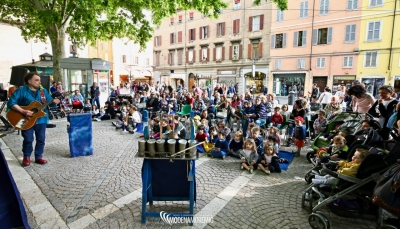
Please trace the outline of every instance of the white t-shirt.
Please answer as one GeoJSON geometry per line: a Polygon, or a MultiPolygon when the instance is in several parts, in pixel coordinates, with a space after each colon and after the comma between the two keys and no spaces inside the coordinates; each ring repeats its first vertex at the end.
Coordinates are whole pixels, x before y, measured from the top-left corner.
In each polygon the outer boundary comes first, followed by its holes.
{"type": "Polygon", "coordinates": [[[325,104],[329,104],[331,102],[332,94],[329,92],[323,92],[320,96],[318,100],[319,103],[325,104]]]}
{"type": "Polygon", "coordinates": [[[249,157],[252,152],[251,150],[243,149],[243,151],[247,158],[248,157],[249,157]]]}
{"type": "Polygon", "coordinates": [[[344,99],[340,99],[341,96],[345,97],[343,96],[345,96],[345,92],[339,91],[338,90],[335,94],[335,96],[337,96],[339,100],[340,103],[341,101],[341,106],[344,107],[346,107],[346,102],[345,104],[344,99]]]}
{"type": "Polygon", "coordinates": [[[141,117],[139,112],[137,111],[135,111],[131,116],[132,120],[137,120],[136,123],[141,123],[141,117]]]}

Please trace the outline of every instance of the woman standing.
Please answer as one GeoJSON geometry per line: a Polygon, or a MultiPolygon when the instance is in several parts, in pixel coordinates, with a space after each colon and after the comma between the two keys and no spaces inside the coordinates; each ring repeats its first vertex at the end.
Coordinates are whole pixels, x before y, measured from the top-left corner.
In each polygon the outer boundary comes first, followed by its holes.
{"type": "Polygon", "coordinates": [[[348,92],[352,97],[352,106],[353,112],[358,112],[364,114],[368,112],[369,110],[373,105],[375,101],[375,100],[372,96],[372,95],[366,93],[366,91],[364,87],[360,85],[355,85],[350,88],[348,92]]]}

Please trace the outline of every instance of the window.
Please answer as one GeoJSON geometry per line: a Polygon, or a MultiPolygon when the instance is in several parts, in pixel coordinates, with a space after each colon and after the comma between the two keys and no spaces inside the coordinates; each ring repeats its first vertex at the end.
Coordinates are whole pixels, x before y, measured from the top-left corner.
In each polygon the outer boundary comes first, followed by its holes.
{"type": "Polygon", "coordinates": [[[238,34],[240,31],[240,19],[235,19],[237,20],[233,20],[233,34],[238,34]]]}
{"type": "Polygon", "coordinates": [[[356,30],[356,24],[352,24],[354,25],[346,25],[345,38],[345,42],[355,42],[356,30]]]}
{"type": "MultiPolygon", "coordinates": [[[[257,43],[259,44],[255,44],[253,45],[252,43],[248,44],[248,59],[257,60],[262,58],[263,44],[262,42],[257,43]]],[[[249,41],[253,42],[252,40],[249,41]]]]}
{"type": "Polygon", "coordinates": [[[380,33],[381,23],[380,21],[377,21],[373,22],[368,22],[367,41],[375,41],[380,40],[380,33]]]}
{"type": "Polygon", "coordinates": [[[156,66],[160,66],[160,52],[155,52],[155,64],[156,66]]]}
{"type": "Polygon", "coordinates": [[[174,65],[174,52],[172,51],[171,50],[168,54],[168,64],[170,65],[174,65]]]}
{"type": "Polygon", "coordinates": [[[189,29],[189,41],[191,41],[195,40],[195,29],[189,29]]]}
{"type": "Polygon", "coordinates": [[[180,49],[179,51],[178,49],[178,65],[182,65],[183,50],[184,49],[180,49]]]}
{"type": "Polygon", "coordinates": [[[203,26],[201,27],[200,28],[200,39],[206,39],[208,36],[208,27],[210,26],[203,26]]]}
{"type": "Polygon", "coordinates": [[[272,35],[271,40],[271,48],[285,48],[286,46],[286,33],[282,33],[284,34],[276,34],[272,35]]]}
{"type": "Polygon", "coordinates": [[[298,59],[297,62],[297,68],[300,69],[305,69],[305,59],[298,59]]]}
{"type": "Polygon", "coordinates": [[[170,25],[174,25],[174,18],[170,18],[170,25]]]}
{"type": "Polygon", "coordinates": [[[217,26],[217,37],[224,36],[225,34],[225,22],[221,22],[223,23],[218,23],[217,26]]]}
{"type": "Polygon", "coordinates": [[[190,12],[189,15],[189,21],[192,21],[194,18],[194,12],[190,12]]]}
{"type": "Polygon", "coordinates": [[[236,44],[232,46],[232,60],[239,60],[239,44],[236,44]]]}
{"type": "Polygon", "coordinates": [[[353,57],[344,57],[343,60],[343,68],[352,68],[353,66],[353,57]]]}
{"type": "Polygon", "coordinates": [[[332,42],[332,34],[333,30],[332,27],[327,27],[329,28],[314,29],[313,32],[313,45],[327,44],[331,44],[332,42]]]}
{"type": "Polygon", "coordinates": [[[370,52],[365,52],[365,60],[364,67],[377,67],[377,56],[378,52],[377,51],[374,51],[370,52]]]}
{"type": "Polygon", "coordinates": [[[161,46],[161,35],[159,36],[155,36],[154,39],[154,46],[156,47],[161,46]]]}
{"type": "Polygon", "coordinates": [[[306,46],[307,35],[307,31],[305,30],[303,31],[298,31],[294,32],[294,47],[297,47],[306,46]]]}
{"type": "Polygon", "coordinates": [[[260,29],[260,16],[255,16],[254,18],[253,16],[252,25],[252,29],[253,27],[252,31],[259,31],[260,29]]]}
{"type": "Polygon", "coordinates": [[[193,56],[194,58],[194,50],[192,49],[191,48],[188,52],[188,60],[189,62],[193,62],[194,60],[193,56]]]}
{"type": "Polygon", "coordinates": [[[126,55],[122,55],[122,63],[126,64],[126,55]]]}
{"type": "Polygon", "coordinates": [[[178,39],[177,37],[178,43],[182,43],[182,31],[179,31],[178,34],[178,39]]]}
{"type": "Polygon", "coordinates": [[[300,5],[300,18],[307,18],[308,16],[308,1],[304,1],[306,2],[301,2],[300,5]]]}
{"type": "Polygon", "coordinates": [[[316,67],[319,68],[325,68],[325,58],[317,58],[316,67]]]}
{"type": "Polygon", "coordinates": [[[176,33],[170,33],[170,44],[176,44],[176,33]]]}
{"type": "Polygon", "coordinates": [[[146,66],[149,66],[150,65],[150,61],[149,58],[146,58],[146,66]]]}
{"type": "Polygon", "coordinates": [[[233,9],[236,10],[240,9],[240,0],[234,0],[234,5],[233,9]]]}
{"type": "Polygon", "coordinates": [[[277,69],[281,69],[282,67],[282,61],[280,60],[275,60],[274,63],[274,68],[277,69]]]}
{"type": "Polygon", "coordinates": [[[103,50],[107,50],[108,48],[108,42],[104,42],[103,46],[103,50]]]}
{"type": "Polygon", "coordinates": [[[140,58],[136,57],[134,59],[134,64],[138,65],[139,61],[139,59],[140,58]]]}
{"type": "Polygon", "coordinates": [[[218,46],[216,47],[215,60],[217,61],[221,61],[222,59],[222,46],[218,46]]]}
{"type": "Polygon", "coordinates": [[[369,4],[370,7],[379,6],[383,5],[383,0],[370,0],[370,6],[369,4]]]}
{"type": "Polygon", "coordinates": [[[329,13],[329,0],[320,0],[320,15],[324,15],[329,13]]]}
{"type": "Polygon", "coordinates": [[[347,10],[351,11],[353,10],[357,10],[358,6],[358,0],[347,0],[347,10]]]}
{"type": "MultiPolygon", "coordinates": [[[[282,22],[284,18],[284,14],[283,11],[282,11],[279,9],[277,9],[276,21],[278,22],[282,22]]],[[[254,25],[254,21],[253,19],[253,23],[254,25]]]]}
{"type": "Polygon", "coordinates": [[[208,60],[208,48],[205,47],[201,49],[201,61],[202,61],[204,62],[208,60]]]}
{"type": "Polygon", "coordinates": [[[182,15],[179,15],[178,18],[178,24],[182,23],[182,15]]]}

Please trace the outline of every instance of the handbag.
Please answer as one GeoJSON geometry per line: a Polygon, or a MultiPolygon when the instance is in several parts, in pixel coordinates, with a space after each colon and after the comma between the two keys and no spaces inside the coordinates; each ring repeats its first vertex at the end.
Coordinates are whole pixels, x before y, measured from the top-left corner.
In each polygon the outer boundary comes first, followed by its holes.
{"type": "Polygon", "coordinates": [[[226,118],[227,116],[227,112],[225,108],[223,111],[220,111],[216,113],[216,117],[219,118],[226,118]]]}
{"type": "Polygon", "coordinates": [[[378,180],[373,192],[373,203],[400,218],[400,189],[399,191],[400,185],[400,162],[398,162],[386,171],[378,180]]]}

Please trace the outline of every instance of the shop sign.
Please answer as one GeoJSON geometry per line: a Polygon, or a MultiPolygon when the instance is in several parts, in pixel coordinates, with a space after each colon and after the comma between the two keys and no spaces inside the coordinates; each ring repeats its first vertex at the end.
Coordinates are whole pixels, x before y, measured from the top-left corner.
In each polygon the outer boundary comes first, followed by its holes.
{"type": "Polygon", "coordinates": [[[334,80],[355,80],[356,77],[354,76],[334,76],[334,80]]]}
{"type": "Polygon", "coordinates": [[[101,72],[106,73],[109,71],[107,70],[94,70],[95,73],[100,73],[101,72]]]}
{"type": "Polygon", "coordinates": [[[212,78],[212,75],[199,75],[199,78],[212,78]]]}

